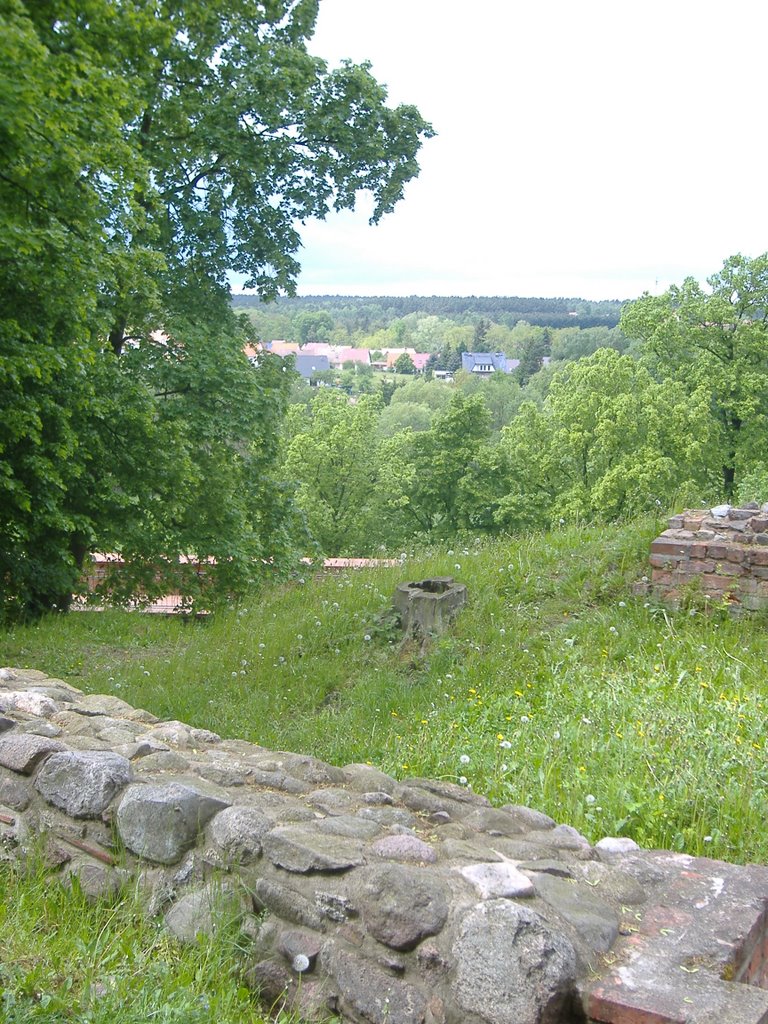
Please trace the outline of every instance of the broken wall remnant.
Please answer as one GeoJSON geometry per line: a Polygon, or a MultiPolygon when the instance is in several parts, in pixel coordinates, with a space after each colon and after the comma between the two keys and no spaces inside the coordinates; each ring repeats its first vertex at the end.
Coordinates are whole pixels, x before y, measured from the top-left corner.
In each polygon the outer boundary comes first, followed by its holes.
{"type": "Polygon", "coordinates": [[[117,898],[123,886],[139,889],[173,936],[187,942],[236,916],[251,952],[245,980],[271,1005],[293,1007],[308,1021],[325,1021],[332,1012],[351,1024],[707,1024],[766,1024],[768,1020],[768,868],[745,867],[663,851],[643,851],[629,837],[605,838],[593,845],[573,828],[524,805],[493,807],[485,797],[451,781],[392,777],[368,764],[333,766],[310,756],[275,751],[176,721],[165,721],[114,696],[88,694],[36,671],[0,669],[0,861],[23,861],[33,848],[41,849],[54,876],[94,897],[117,898]]]}
{"type": "Polygon", "coordinates": [[[402,628],[406,635],[418,635],[424,637],[441,633],[455,617],[460,609],[465,605],[467,598],[466,585],[459,583],[455,583],[453,577],[434,577],[416,582],[404,582],[397,586],[393,601],[394,609],[399,615],[402,628]]]}
{"type": "Polygon", "coordinates": [[[651,593],[673,607],[697,601],[730,605],[732,610],[760,611],[768,609],[768,504],[751,503],[740,507],[724,505],[708,510],[687,510],[668,519],[668,528],[652,542],[650,555],[651,579],[636,587],[637,593],[651,593]]]}

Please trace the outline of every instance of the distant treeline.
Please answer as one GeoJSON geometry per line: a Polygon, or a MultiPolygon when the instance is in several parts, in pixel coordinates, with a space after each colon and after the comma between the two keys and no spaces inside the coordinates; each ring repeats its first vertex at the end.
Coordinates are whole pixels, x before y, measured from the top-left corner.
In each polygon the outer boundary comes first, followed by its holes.
{"type": "MultiPolygon", "coordinates": [[[[472,323],[481,317],[511,327],[523,320],[530,324],[549,328],[617,326],[623,303],[617,300],[590,301],[578,298],[554,298],[507,296],[321,296],[282,297],[270,304],[270,309],[290,317],[297,314],[325,311],[344,321],[350,330],[366,332],[387,327],[394,320],[414,314],[445,317],[459,323],[472,323]]],[[[235,308],[241,310],[265,307],[257,295],[234,295],[233,300],[235,308]]]]}

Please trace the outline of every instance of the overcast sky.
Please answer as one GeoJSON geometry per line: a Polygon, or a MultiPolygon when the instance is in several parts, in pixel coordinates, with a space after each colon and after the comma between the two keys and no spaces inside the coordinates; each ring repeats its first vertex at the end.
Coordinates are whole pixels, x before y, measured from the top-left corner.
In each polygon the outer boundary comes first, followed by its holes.
{"type": "Polygon", "coordinates": [[[768,2],[760,0],[504,0],[321,0],[318,29],[308,48],[334,65],[342,58],[371,61],[376,77],[388,86],[391,103],[413,102],[439,133],[421,149],[421,173],[395,211],[374,228],[366,225],[371,206],[304,227],[300,294],[458,294],[632,298],[693,276],[703,281],[736,251],[752,257],[768,250],[766,187],[766,40],[768,36],[768,2]]]}

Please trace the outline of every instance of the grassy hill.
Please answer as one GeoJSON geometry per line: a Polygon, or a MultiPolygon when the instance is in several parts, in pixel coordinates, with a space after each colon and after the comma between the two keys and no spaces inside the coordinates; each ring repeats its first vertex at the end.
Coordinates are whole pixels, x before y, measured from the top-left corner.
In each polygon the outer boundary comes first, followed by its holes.
{"type": "Polygon", "coordinates": [[[629,835],[645,846],[670,848],[732,860],[768,862],[765,713],[768,696],[768,639],[765,618],[733,621],[723,611],[671,613],[631,594],[631,583],[644,574],[649,543],[661,524],[649,521],[629,526],[576,529],[410,554],[402,567],[295,581],[200,623],[117,613],[71,614],[0,634],[0,662],[43,669],[91,692],[111,692],[156,713],[275,748],[306,752],[338,764],[366,760],[399,777],[418,775],[464,781],[499,804],[522,801],[580,829],[594,841],[606,835],[629,835]],[[469,603],[451,631],[425,648],[401,641],[384,616],[398,581],[450,574],[468,585],[469,603]]]}

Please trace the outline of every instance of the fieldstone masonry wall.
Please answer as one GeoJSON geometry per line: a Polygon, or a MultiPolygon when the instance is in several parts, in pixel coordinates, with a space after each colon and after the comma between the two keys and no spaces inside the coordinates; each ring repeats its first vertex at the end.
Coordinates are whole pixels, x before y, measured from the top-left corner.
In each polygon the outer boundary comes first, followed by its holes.
{"type": "Polygon", "coordinates": [[[649,590],[672,606],[678,606],[686,600],[700,599],[719,603],[726,602],[735,610],[768,610],[768,504],[753,503],[739,508],[723,505],[708,511],[688,510],[669,519],[669,527],[651,545],[650,561],[652,572],[650,581],[638,591],[649,590]]]}
{"type": "Polygon", "coordinates": [[[139,885],[151,912],[163,914],[168,929],[182,941],[214,928],[221,915],[237,914],[253,949],[247,980],[271,1003],[282,999],[309,1020],[325,1020],[331,1012],[357,1024],[632,1024],[766,1024],[768,1012],[766,949],[768,870],[638,849],[629,839],[605,838],[593,846],[575,830],[523,805],[492,807],[483,796],[449,782],[415,778],[398,781],[367,764],[336,767],[308,756],[274,751],[154,716],[113,696],[89,695],[38,672],[0,669],[0,858],[22,860],[33,845],[42,844],[49,864],[65,883],[74,878],[92,896],[117,893],[123,885],[139,885]]]}

